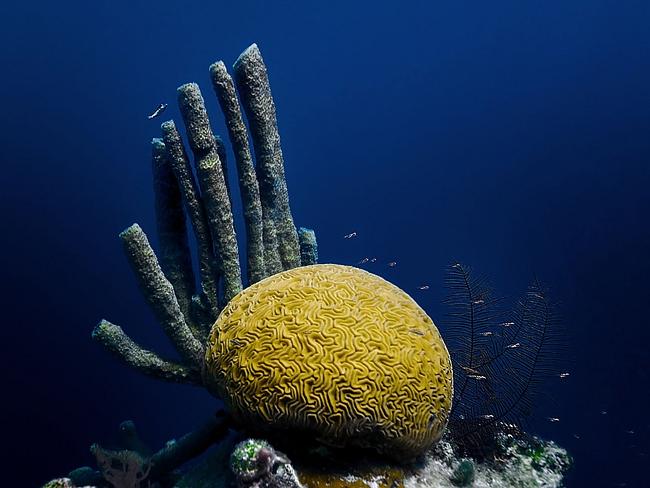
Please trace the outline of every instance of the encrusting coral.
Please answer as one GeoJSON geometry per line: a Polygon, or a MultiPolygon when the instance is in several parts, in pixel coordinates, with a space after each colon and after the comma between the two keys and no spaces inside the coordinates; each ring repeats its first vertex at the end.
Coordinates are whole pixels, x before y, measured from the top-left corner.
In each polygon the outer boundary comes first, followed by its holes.
{"type": "Polygon", "coordinates": [[[300,482],[288,458],[276,450],[264,440],[248,439],[235,446],[230,458],[230,468],[240,488],[304,488],[300,482]]]}
{"type": "MultiPolygon", "coordinates": [[[[483,403],[472,402],[470,380],[492,385],[491,365],[512,350],[525,357],[520,336],[525,320],[505,339],[501,351],[485,360],[476,343],[494,332],[479,329],[486,320],[487,296],[473,286],[463,268],[455,264],[457,291],[450,300],[461,328],[469,323],[470,348],[453,372],[449,352],[432,320],[404,291],[375,275],[349,266],[319,264],[314,230],[295,227],[290,207],[274,104],[262,56],[254,43],[236,61],[232,79],[221,61],[210,65],[210,77],[225,119],[234,155],[246,229],[246,277],[241,269],[224,145],[212,130],[200,88],[191,82],[178,88],[178,101],[193,159],[189,157],[174,121],[163,122],[161,138],[152,140],[152,165],[159,250],[157,257],[143,229],[135,223],[120,234],[124,250],[143,295],[180,356],[180,361],[167,360],[135,343],[119,326],[102,319],[93,332],[93,338],[130,367],[157,379],[203,387],[225,402],[227,409],[193,431],[153,453],[139,438],[131,421],[120,425],[120,449],[112,451],[93,445],[100,471],[84,466],[45,486],[75,487],[80,485],[167,488],[231,486],[233,482],[244,488],[351,487],[375,486],[379,488],[477,486],[559,486],[571,459],[563,449],[529,436],[503,421],[513,417],[529,389],[514,389],[516,402],[509,397],[487,416],[483,403]],[[186,219],[195,236],[198,277],[192,265],[186,219]],[[266,440],[242,439],[250,434],[263,435],[290,454],[295,466],[266,440]],[[453,417],[454,373],[461,380],[454,412],[463,412],[453,417]],[[212,451],[189,469],[178,469],[213,446],[212,451]],[[481,439],[481,457],[471,456],[474,437],[481,439]],[[254,163],[244,113],[247,119],[255,154],[254,163]],[[489,434],[491,443],[473,435],[479,432],[489,434]]],[[[535,320],[532,338],[544,347],[548,320],[535,320]]],[[[525,313],[539,319],[540,306],[525,306],[525,313]]],[[[526,372],[525,378],[537,377],[537,361],[526,372]]],[[[536,288],[531,296],[546,304],[536,288]]]]}

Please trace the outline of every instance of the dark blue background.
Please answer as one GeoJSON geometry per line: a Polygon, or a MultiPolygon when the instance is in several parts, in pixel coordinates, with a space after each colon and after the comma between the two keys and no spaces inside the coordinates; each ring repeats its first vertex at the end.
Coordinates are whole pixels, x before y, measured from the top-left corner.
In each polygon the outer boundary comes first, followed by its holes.
{"type": "Polygon", "coordinates": [[[141,299],[116,235],[134,220],[154,235],[149,140],[158,135],[158,122],[144,118],[161,100],[171,104],[166,115],[178,119],[174,88],[187,80],[201,83],[217,132],[226,133],[208,79],[208,64],[222,58],[229,66],[246,46],[257,41],[266,60],[276,101],[295,221],[317,229],[322,262],[354,263],[366,255],[380,258],[373,269],[414,294],[443,330],[442,283],[445,264],[458,260],[487,275],[500,293],[515,298],[537,274],[561,302],[573,366],[567,384],[550,387],[556,402],[540,407],[534,431],[560,442],[576,456],[569,486],[644,486],[650,429],[647,412],[649,322],[648,318],[650,138],[650,4],[645,0],[418,2],[140,2],[4,2],[0,8],[0,151],[2,407],[3,481],[30,487],[92,460],[87,449],[93,441],[110,442],[119,422],[131,417],[154,446],[187,431],[211,413],[215,402],[201,390],[158,383],[126,369],[90,340],[90,329],[104,316],[150,347],[169,352],[170,347],[141,299]],[[360,237],[347,242],[341,236],[354,230],[360,237]],[[427,293],[415,288],[425,282],[432,286],[427,293]]]}

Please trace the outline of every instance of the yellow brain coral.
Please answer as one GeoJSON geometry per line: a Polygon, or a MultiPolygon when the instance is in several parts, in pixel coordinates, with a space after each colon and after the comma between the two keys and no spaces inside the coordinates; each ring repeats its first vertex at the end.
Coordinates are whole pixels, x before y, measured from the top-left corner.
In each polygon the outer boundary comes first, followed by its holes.
{"type": "Polygon", "coordinates": [[[452,366],[446,346],[431,319],[406,293],[378,276],[356,268],[338,265],[315,265],[297,268],[274,275],[251,286],[232,299],[213,326],[206,354],[206,372],[218,394],[223,398],[238,419],[261,428],[305,430],[334,445],[349,444],[372,447],[382,452],[401,457],[417,455],[440,438],[447,421],[452,399],[452,366]]]}

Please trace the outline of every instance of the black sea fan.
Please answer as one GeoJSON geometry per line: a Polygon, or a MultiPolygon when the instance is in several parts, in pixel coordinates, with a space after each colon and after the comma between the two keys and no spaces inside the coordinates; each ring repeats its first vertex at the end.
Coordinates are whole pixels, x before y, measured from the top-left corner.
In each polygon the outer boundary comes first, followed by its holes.
{"type": "Polygon", "coordinates": [[[484,455],[489,451],[495,436],[507,424],[509,429],[523,427],[532,412],[536,400],[541,391],[540,386],[548,377],[557,375],[564,344],[554,307],[538,280],[533,283],[511,312],[504,313],[501,306],[504,301],[493,297],[484,279],[475,277],[469,268],[455,263],[449,269],[446,281],[448,296],[445,301],[449,308],[447,328],[454,369],[455,390],[449,430],[453,440],[461,449],[472,455],[484,455]]]}

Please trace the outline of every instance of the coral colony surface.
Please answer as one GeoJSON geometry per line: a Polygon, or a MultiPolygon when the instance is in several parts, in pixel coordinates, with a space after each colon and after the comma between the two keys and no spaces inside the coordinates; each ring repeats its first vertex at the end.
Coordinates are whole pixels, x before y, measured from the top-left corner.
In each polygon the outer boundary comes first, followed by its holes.
{"type": "MultiPolygon", "coordinates": [[[[135,343],[120,326],[102,319],[91,336],[128,366],[156,379],[204,387],[227,407],[192,432],[153,452],[139,437],[132,421],[120,425],[120,445],[113,449],[92,445],[97,468],[83,467],[48,483],[46,487],[272,487],[559,486],[571,458],[557,445],[527,435],[516,425],[521,402],[529,397],[528,384],[499,383],[499,366],[509,352],[531,341],[540,349],[550,347],[534,333],[547,325],[540,308],[525,303],[513,330],[518,332],[490,354],[478,339],[485,336],[487,295],[462,265],[453,266],[450,275],[456,330],[462,337],[458,354],[451,355],[433,322],[409,295],[378,276],[351,266],[319,264],[315,232],[295,227],[291,213],[275,109],[264,62],[256,45],[249,46],[235,62],[233,80],[222,61],[209,66],[210,79],[226,121],[244,212],[247,276],[243,277],[235,232],[225,146],[211,128],[200,87],[191,83],[178,87],[178,101],[192,157],[187,153],[174,120],[161,124],[162,138],[152,140],[152,164],[159,249],[155,254],[143,229],[135,223],[120,234],[124,250],[145,299],[178,352],[179,361],[167,360],[135,343]],[[194,233],[196,263],[192,263],[186,219],[194,233]]],[[[537,379],[536,357],[523,373],[537,379]]],[[[535,291],[536,301],[546,301],[542,291],[535,291]]],[[[528,360],[524,353],[514,352],[519,359],[528,360]]]]}

